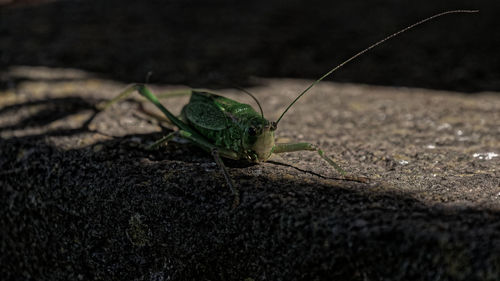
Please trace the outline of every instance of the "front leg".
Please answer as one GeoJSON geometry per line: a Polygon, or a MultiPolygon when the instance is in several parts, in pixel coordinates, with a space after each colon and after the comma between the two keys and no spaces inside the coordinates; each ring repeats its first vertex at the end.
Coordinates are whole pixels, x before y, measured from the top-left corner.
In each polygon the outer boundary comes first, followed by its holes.
{"type": "Polygon", "coordinates": [[[318,154],[334,168],[341,174],[344,176],[346,175],[346,172],[337,164],[329,157],[325,155],[325,153],[320,148],[313,144],[309,143],[285,143],[283,144],[276,144],[274,147],[272,152],[275,153],[293,152],[298,151],[317,151],[318,154]]]}
{"type": "Polygon", "coordinates": [[[218,150],[215,147],[211,152],[212,156],[213,156],[215,161],[221,170],[222,174],[223,174],[230,189],[234,196],[233,203],[232,207],[235,208],[239,205],[240,199],[239,189],[235,187],[235,186],[223,162],[219,154],[218,150]]]}
{"type": "Polygon", "coordinates": [[[223,148],[219,148],[209,142],[203,138],[198,136],[192,132],[181,130],[179,132],[180,136],[190,141],[196,145],[207,151],[211,153],[217,165],[220,169],[226,180],[228,186],[233,194],[234,198],[232,207],[235,208],[239,205],[240,200],[240,196],[238,188],[234,184],[221,158],[221,156],[232,159],[237,160],[241,157],[235,152],[223,148]]]}

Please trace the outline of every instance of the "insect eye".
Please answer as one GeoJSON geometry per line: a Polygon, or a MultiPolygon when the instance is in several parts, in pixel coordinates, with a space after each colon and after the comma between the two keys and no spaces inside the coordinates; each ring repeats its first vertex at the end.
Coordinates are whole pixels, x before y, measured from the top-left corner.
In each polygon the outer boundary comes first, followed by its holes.
{"type": "Polygon", "coordinates": [[[253,127],[249,127],[248,130],[248,134],[251,136],[255,136],[256,134],[256,129],[253,127]]]}

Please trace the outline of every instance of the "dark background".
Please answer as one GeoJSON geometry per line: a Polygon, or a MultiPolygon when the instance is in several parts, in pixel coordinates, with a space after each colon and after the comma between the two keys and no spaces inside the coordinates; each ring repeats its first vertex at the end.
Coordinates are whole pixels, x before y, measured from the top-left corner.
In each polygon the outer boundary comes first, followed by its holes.
{"type": "MultiPolygon", "coordinates": [[[[0,275],[3,280],[198,280],[201,276],[213,280],[499,280],[500,265],[499,158],[483,159],[487,153],[498,153],[499,94],[460,95],[431,91],[325,84],[317,88],[318,92],[335,93],[336,97],[304,99],[280,125],[280,137],[317,143],[353,175],[371,178],[368,184],[337,179],[315,153],[285,155],[278,162],[253,165],[232,161],[225,162],[243,194],[239,208],[231,210],[232,196],[210,155],[190,144],[173,142],[154,153],[140,148],[171,132],[142,112],[139,101],[129,100],[97,113],[95,105],[117,93],[122,83],[143,82],[148,71],[155,71],[151,82],[208,87],[248,86],[263,80],[267,84],[254,92],[272,94],[264,105],[277,111],[308,81],[251,79],[255,77],[290,77],[314,79],[366,46],[420,19],[450,9],[481,9],[481,14],[450,15],[424,25],[372,51],[332,76],[334,81],[456,90],[470,93],[500,89],[498,1],[213,1],[80,1],[0,0],[0,236],[0,275]],[[44,66],[39,72],[55,75],[16,75],[17,65],[44,66]],[[68,68],[90,71],[102,79],[72,78],[68,68]]],[[[181,100],[171,100],[167,108],[180,109],[181,100]]]]}
{"type": "MultiPolygon", "coordinates": [[[[78,68],[97,73],[102,76],[126,82],[142,82],[149,71],[154,73],[151,82],[218,88],[235,85],[248,86],[252,84],[252,77],[292,77],[314,79],[345,59],[374,42],[421,19],[445,10],[460,9],[481,9],[479,14],[457,14],[434,20],[380,47],[345,67],[329,79],[337,81],[453,90],[471,92],[500,90],[500,36],[498,15],[500,1],[400,1],[392,0],[362,1],[358,0],[340,1],[311,0],[307,1],[235,1],[231,0],[125,1],[110,0],[106,1],[9,1],[3,1],[0,14],[0,65],[5,69],[13,65],[23,65],[78,68]]],[[[2,87],[9,85],[10,81],[4,77],[2,87]]]]}

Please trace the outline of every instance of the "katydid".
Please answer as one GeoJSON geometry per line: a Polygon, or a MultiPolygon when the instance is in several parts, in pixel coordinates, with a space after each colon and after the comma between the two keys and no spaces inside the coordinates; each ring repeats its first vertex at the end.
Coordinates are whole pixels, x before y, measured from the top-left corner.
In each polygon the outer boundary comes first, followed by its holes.
{"type": "Polygon", "coordinates": [[[319,148],[313,144],[304,142],[298,143],[276,143],[274,135],[280,121],[290,108],[307,92],[318,83],[346,64],[384,42],[408,30],[433,19],[447,14],[458,13],[474,13],[478,10],[453,10],[437,14],[417,22],[369,46],[338,65],[313,82],[292,101],[275,122],[271,122],[265,119],[260,105],[256,99],[250,94],[257,102],[259,106],[260,114],[249,105],[241,103],[205,90],[197,90],[193,89],[187,90],[182,93],[175,93],[171,95],[184,94],[191,94],[190,100],[183,108],[180,116],[175,116],[161,104],[156,95],[151,92],[144,84],[135,84],[129,87],[113,99],[99,107],[103,109],[136,91],[155,105],[179,130],[169,134],[152,144],[150,148],[156,147],[167,142],[176,136],[190,141],[201,148],[211,153],[225,178],[228,185],[235,197],[234,206],[239,203],[239,192],[232,180],[221,158],[227,158],[237,160],[244,160],[257,163],[266,161],[274,154],[299,151],[315,151],[339,173],[345,176],[346,172],[319,148]]]}

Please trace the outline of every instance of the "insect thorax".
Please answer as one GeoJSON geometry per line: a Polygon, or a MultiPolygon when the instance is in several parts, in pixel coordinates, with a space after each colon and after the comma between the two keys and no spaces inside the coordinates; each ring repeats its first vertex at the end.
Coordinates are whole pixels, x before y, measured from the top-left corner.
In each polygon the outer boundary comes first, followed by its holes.
{"type": "Polygon", "coordinates": [[[192,94],[190,102],[184,108],[182,112],[183,117],[192,127],[216,146],[236,152],[240,157],[254,162],[265,161],[269,156],[274,145],[274,135],[269,122],[253,109],[250,105],[241,103],[227,98],[210,93],[198,92],[192,94]]]}

